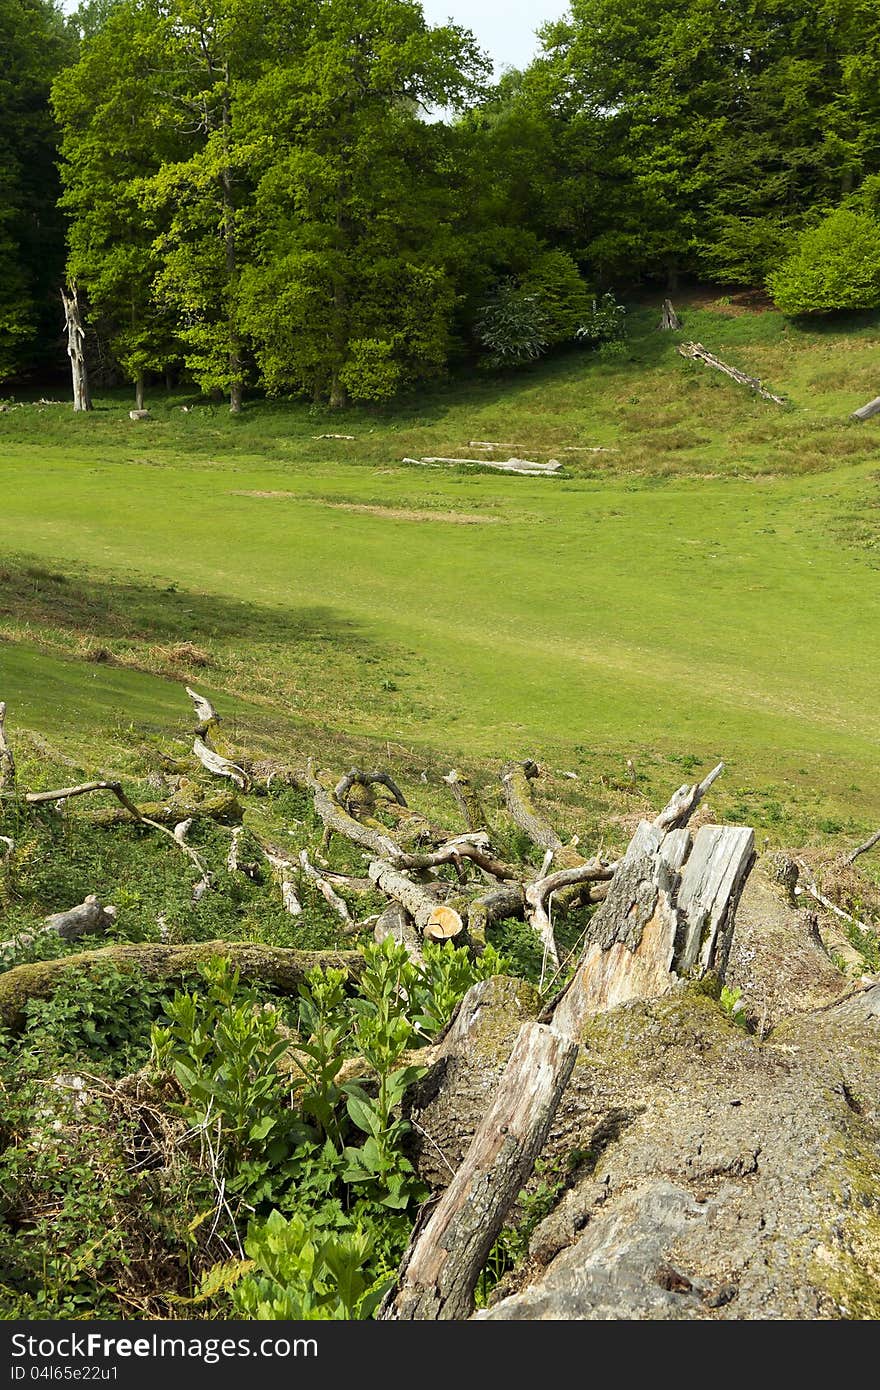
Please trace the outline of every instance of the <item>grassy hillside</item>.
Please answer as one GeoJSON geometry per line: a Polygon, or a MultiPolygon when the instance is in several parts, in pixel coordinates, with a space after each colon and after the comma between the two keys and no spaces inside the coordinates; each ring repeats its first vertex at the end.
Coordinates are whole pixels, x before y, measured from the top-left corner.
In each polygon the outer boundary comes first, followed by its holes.
{"type": "Polygon", "coordinates": [[[177,681],[189,678],[216,692],[249,744],[343,758],[356,746],[422,766],[531,754],[593,782],[621,775],[626,756],[635,758],[649,796],[680,780],[679,769],[725,757],[731,769],[719,802],[771,834],[848,834],[880,819],[877,762],[878,445],[880,422],[852,426],[847,415],[877,391],[878,318],[807,332],[776,315],[721,304],[683,309],[684,332],[789,397],[785,410],[676,355],[673,335],[656,333],[653,307],[632,313],[630,348],[618,358],[579,352],[508,379],[482,377],[439,390],[389,414],[328,415],[297,403],[258,403],[236,421],[222,408],[155,393],[151,423],[130,423],[127,397],[102,398],[91,417],[33,403],[0,415],[1,691],[15,723],[38,731],[84,763],[114,764],[146,733],[187,726],[177,681]],[[553,480],[403,465],[403,456],[473,454],[468,440],[498,440],[498,457],[562,458],[565,477],[553,480]],[[354,434],[353,441],[314,438],[329,431],[354,434]]]}

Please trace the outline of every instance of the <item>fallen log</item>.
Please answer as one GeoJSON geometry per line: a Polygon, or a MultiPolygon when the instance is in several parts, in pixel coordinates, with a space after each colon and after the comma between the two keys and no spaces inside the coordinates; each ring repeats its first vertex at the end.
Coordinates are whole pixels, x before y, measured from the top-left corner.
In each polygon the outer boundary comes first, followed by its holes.
{"type": "Polygon", "coordinates": [[[473,1310],[473,1290],[506,1214],[532,1169],[574,1065],[579,1045],[543,1024],[530,1023],[522,1026],[500,1087],[458,1171],[431,1216],[421,1228],[417,1227],[402,1264],[396,1289],[388,1295],[378,1315],[383,1320],[448,1320],[468,1317],[473,1310]]]}
{"type": "Polygon", "coordinates": [[[389,936],[405,948],[411,960],[418,965],[424,963],[420,936],[409,914],[400,902],[392,902],[380,915],[373,929],[374,939],[380,943],[389,936]]]}
{"type": "Polygon", "coordinates": [[[523,919],[525,915],[525,887],[521,881],[488,889],[468,904],[467,913],[467,929],[470,942],[478,950],[486,946],[487,927],[510,918],[523,919]]]}
{"type": "MultiPolygon", "coordinates": [[[[428,925],[435,926],[434,915],[441,905],[454,912],[459,921],[455,931],[445,931],[443,935],[457,935],[464,929],[464,923],[458,910],[445,903],[449,886],[438,883],[419,884],[392,864],[383,860],[375,860],[369,864],[369,877],[376,886],[403,906],[412,918],[418,931],[423,935],[428,934],[428,925]]],[[[450,926],[454,926],[452,919],[448,919],[450,926]]]]}
{"type": "Polygon", "coordinates": [[[173,982],[196,977],[203,963],[221,956],[226,958],[244,980],[253,980],[269,985],[283,993],[295,994],[309,972],[316,967],[346,969],[354,979],[361,973],[364,961],[360,952],[306,951],[267,946],[254,943],[214,940],[206,942],[175,945],[150,943],[126,943],[40,962],[20,965],[0,975],[0,1024],[19,1029],[24,1021],[24,1011],[30,999],[50,997],[62,980],[78,972],[93,972],[108,964],[122,971],[141,974],[147,979],[173,982]]]}
{"type": "Polygon", "coordinates": [[[558,460],[550,460],[547,464],[514,458],[503,461],[490,460],[486,458],[477,459],[437,456],[419,458],[404,457],[401,462],[423,466],[474,465],[499,471],[529,476],[541,476],[554,477],[562,465],[558,460]]]}
{"type": "Polygon", "coordinates": [[[16,770],[12,749],[8,741],[5,729],[6,703],[0,701],[0,792],[13,790],[15,784],[16,770]]]}
{"type": "Polygon", "coordinates": [[[694,342],[680,343],[677,348],[678,353],[687,359],[699,361],[710,367],[720,371],[739,384],[747,386],[763,398],[783,406],[787,403],[785,399],[766,390],[759,379],[749,376],[725,363],[707,350],[702,344],[694,342]]]}
{"type": "Polygon", "coordinates": [[[469,779],[461,775],[455,768],[441,778],[450,788],[456,804],[468,830],[473,831],[484,829],[487,824],[487,819],[479,798],[469,779]]]}
{"type": "Polygon", "coordinates": [[[369,826],[363,825],[348,813],[329,791],[318,781],[310,768],[305,779],[312,793],[315,810],[325,827],[326,832],[340,834],[378,857],[395,861],[401,854],[400,846],[388,835],[369,826]]]}
{"type": "MultiPolygon", "coordinates": [[[[183,819],[209,819],[217,821],[241,820],[242,808],[234,792],[225,790],[199,801],[176,793],[168,801],[137,804],[138,818],[171,828],[183,819]]],[[[120,806],[80,812],[81,819],[91,825],[107,828],[130,822],[131,814],[126,807],[120,806]]]]}
{"type": "Polygon", "coordinates": [[[870,418],[880,412],[880,396],[872,400],[863,406],[852,412],[850,418],[855,420],[862,421],[870,418]]]}
{"type": "Polygon", "coordinates": [[[506,807],[515,824],[525,833],[536,847],[555,852],[562,848],[562,841],[553,827],[540,813],[532,795],[530,782],[541,774],[536,762],[528,760],[521,763],[510,762],[504,765],[501,776],[506,807]]]}

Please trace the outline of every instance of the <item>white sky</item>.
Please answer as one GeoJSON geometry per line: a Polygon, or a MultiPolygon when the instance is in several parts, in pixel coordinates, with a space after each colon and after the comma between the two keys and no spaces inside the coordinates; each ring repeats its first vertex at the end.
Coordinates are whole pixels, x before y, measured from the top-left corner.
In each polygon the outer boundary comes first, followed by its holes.
{"type": "Polygon", "coordinates": [[[472,30],[480,46],[492,56],[499,76],[504,66],[525,67],[536,52],[539,44],[534,32],[548,20],[559,18],[569,10],[567,0],[422,0],[425,16],[432,24],[442,24],[450,18],[456,23],[464,25],[472,30]]]}

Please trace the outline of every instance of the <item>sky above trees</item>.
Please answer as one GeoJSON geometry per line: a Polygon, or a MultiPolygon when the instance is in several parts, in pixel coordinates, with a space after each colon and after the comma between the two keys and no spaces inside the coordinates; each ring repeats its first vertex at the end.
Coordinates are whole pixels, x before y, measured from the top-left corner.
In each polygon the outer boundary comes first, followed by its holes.
{"type": "Polygon", "coordinates": [[[525,67],[537,52],[536,30],[547,21],[559,18],[568,10],[567,0],[424,0],[423,7],[427,19],[433,24],[444,23],[450,16],[454,22],[468,26],[473,32],[481,47],[489,52],[494,62],[497,75],[506,66],[525,67]]]}

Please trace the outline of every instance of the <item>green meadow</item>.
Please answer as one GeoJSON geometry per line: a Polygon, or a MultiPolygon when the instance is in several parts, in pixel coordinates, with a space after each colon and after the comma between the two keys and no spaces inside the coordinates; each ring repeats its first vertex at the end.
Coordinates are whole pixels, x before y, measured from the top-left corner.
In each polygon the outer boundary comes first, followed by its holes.
{"type": "Polygon", "coordinates": [[[505,757],[530,756],[588,782],[613,782],[633,757],[646,795],[667,793],[687,769],[728,761],[721,806],[749,817],[771,837],[850,834],[880,820],[878,664],[880,579],[880,420],[852,425],[848,414],[879,391],[880,317],[871,315],[820,331],[720,302],[684,305],[682,334],[658,334],[654,307],[634,310],[625,354],[571,353],[514,376],[473,375],[384,413],[319,411],[297,402],[253,402],[241,416],[183,394],[152,393],[149,422],[131,423],[127,395],[99,396],[94,414],[76,417],[65,405],[23,404],[0,415],[0,697],[9,704],[9,724],[34,730],[86,768],[112,769],[140,739],[186,732],[185,680],[216,695],[232,736],[253,747],[340,764],[356,754],[421,770],[461,765],[492,770],[505,757]],[[487,457],[558,458],[565,467],[556,479],[507,476],[478,467],[418,468],[401,460],[428,455],[479,456],[474,439],[502,445],[487,457]],[[695,339],[788,398],[783,409],[676,354],[675,339],[695,339]]]}

